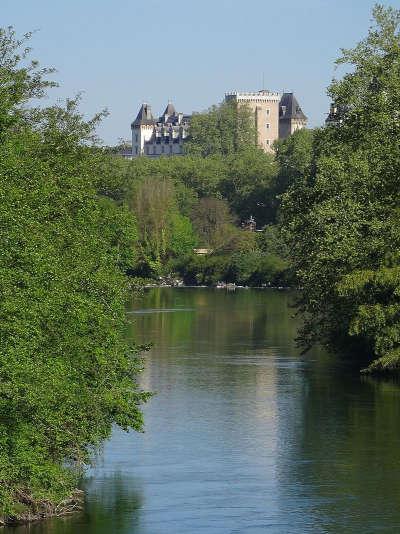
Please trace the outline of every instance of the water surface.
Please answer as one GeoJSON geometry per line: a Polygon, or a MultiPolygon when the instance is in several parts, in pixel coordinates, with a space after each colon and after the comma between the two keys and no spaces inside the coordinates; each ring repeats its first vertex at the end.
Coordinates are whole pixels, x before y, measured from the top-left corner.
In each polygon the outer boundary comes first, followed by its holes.
{"type": "Polygon", "coordinates": [[[167,289],[150,289],[132,304],[129,315],[132,326],[131,334],[140,342],[152,341],[155,345],[146,356],[146,369],[141,378],[142,386],[157,393],[145,408],[146,433],[128,434],[116,430],[102,452],[86,483],[87,500],[85,513],[76,516],[3,531],[9,534],[123,534],[354,533],[400,533],[400,389],[393,383],[361,378],[354,368],[318,350],[301,357],[293,344],[297,325],[291,306],[292,296],[289,292],[268,290],[167,289]]]}

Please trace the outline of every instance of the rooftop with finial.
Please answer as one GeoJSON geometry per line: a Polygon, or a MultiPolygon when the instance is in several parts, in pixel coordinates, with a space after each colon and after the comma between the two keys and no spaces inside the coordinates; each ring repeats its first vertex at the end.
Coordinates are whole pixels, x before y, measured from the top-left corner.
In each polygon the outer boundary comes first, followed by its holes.
{"type": "Polygon", "coordinates": [[[176,114],[176,111],[174,106],[171,101],[168,101],[167,107],[166,108],[163,114],[163,115],[168,117],[172,116],[176,114]]]}
{"type": "Polygon", "coordinates": [[[148,103],[143,103],[141,107],[135,120],[133,121],[132,126],[148,125],[152,125],[156,123],[152,114],[151,107],[148,103]]]}

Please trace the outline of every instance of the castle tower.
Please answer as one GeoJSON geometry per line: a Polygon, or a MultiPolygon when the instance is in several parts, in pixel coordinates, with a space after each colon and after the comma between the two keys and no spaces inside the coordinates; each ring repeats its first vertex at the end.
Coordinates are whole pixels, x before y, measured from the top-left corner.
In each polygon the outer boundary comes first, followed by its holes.
{"type": "Polygon", "coordinates": [[[233,101],[240,105],[247,105],[250,109],[253,115],[257,132],[257,143],[265,152],[273,152],[273,143],[279,136],[279,104],[281,97],[280,93],[267,90],[262,90],[257,92],[235,92],[225,94],[225,101],[233,101]]]}
{"type": "Polygon", "coordinates": [[[172,120],[177,114],[175,108],[171,102],[169,101],[165,110],[162,116],[164,124],[170,122],[169,119],[172,120]]]}
{"type": "Polygon", "coordinates": [[[136,157],[144,154],[144,150],[145,142],[150,140],[151,136],[152,138],[155,121],[151,111],[151,107],[147,103],[143,103],[136,118],[131,124],[132,136],[132,156],[136,157]]]}
{"type": "Polygon", "coordinates": [[[293,93],[283,93],[279,107],[279,138],[284,139],[293,134],[296,130],[304,128],[307,126],[307,118],[303,112],[296,98],[293,93]]]}

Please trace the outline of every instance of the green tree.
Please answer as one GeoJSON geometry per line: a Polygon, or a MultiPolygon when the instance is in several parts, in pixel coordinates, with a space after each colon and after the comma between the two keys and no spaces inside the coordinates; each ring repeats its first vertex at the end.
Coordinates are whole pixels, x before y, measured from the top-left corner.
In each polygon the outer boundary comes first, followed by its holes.
{"type": "Polygon", "coordinates": [[[286,192],[289,188],[302,181],[310,175],[313,155],[313,143],[315,131],[307,129],[300,129],[287,138],[276,142],[275,146],[278,169],[273,181],[270,193],[271,203],[271,221],[276,222],[279,216],[279,212],[281,195],[286,192]]]}
{"type": "Polygon", "coordinates": [[[171,179],[148,176],[134,183],[131,203],[131,207],[136,217],[139,235],[141,274],[149,275],[162,273],[170,258],[179,255],[185,255],[192,251],[196,241],[190,219],[180,212],[177,195],[177,190],[171,179]]]}
{"type": "Polygon", "coordinates": [[[124,272],[134,261],[136,229],[132,216],[124,205],[112,200],[116,184],[108,181],[104,156],[101,151],[91,146],[94,128],[101,116],[85,123],[77,109],[77,100],[69,100],[65,107],[54,106],[46,109],[26,108],[31,98],[42,96],[51,83],[42,77],[50,71],[40,69],[35,61],[23,67],[28,51],[17,53],[24,40],[16,39],[14,30],[0,30],[0,91],[1,97],[0,124],[0,238],[2,243],[0,261],[0,464],[0,518],[48,515],[73,495],[82,467],[89,462],[94,448],[110,435],[113,424],[138,430],[142,428],[140,405],[147,397],[135,382],[142,365],[136,348],[126,343],[125,305],[127,282],[124,272]],[[100,187],[111,193],[107,197],[99,194],[100,187]]]}
{"type": "Polygon", "coordinates": [[[220,183],[219,188],[222,197],[228,200],[232,210],[237,216],[242,223],[251,216],[255,217],[259,228],[275,219],[274,209],[275,195],[274,186],[277,167],[272,154],[266,153],[258,147],[253,147],[242,151],[238,154],[231,154],[225,158],[226,172],[220,183]]]}
{"type": "Polygon", "coordinates": [[[206,197],[199,200],[198,204],[194,208],[192,214],[192,221],[199,237],[199,243],[203,246],[219,252],[230,250],[234,246],[238,239],[238,229],[233,225],[234,219],[227,202],[222,200],[211,197],[206,197]]]}
{"type": "Polygon", "coordinates": [[[335,123],[315,133],[310,169],[305,175],[300,175],[284,196],[282,215],[294,265],[304,289],[300,305],[307,319],[302,334],[303,341],[308,344],[318,339],[331,344],[343,340],[348,346],[350,334],[359,348],[369,351],[371,360],[378,358],[371,366],[371,370],[398,369],[400,365],[400,352],[399,253],[400,249],[398,180],[400,168],[399,122],[400,110],[400,11],[378,5],[373,9],[374,23],[367,36],[355,48],[343,51],[337,64],[349,64],[352,70],[341,79],[333,81],[329,89],[329,94],[339,110],[335,123]]]}
{"type": "Polygon", "coordinates": [[[186,153],[192,155],[206,157],[217,154],[222,155],[226,155],[238,152],[249,146],[255,146],[256,142],[256,129],[254,119],[248,106],[244,105],[239,106],[233,102],[224,102],[216,106],[211,107],[208,111],[202,113],[194,114],[191,119],[189,137],[185,145],[186,153]]]}

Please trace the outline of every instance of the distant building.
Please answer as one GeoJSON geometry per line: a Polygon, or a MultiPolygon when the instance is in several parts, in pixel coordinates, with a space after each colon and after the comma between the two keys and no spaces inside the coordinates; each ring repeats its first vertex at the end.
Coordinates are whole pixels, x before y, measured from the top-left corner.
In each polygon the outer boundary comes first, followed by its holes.
{"type": "Polygon", "coordinates": [[[337,105],[336,103],[331,103],[329,113],[325,121],[326,126],[333,125],[337,125],[335,126],[342,124],[344,115],[345,115],[348,110],[349,109],[345,106],[341,105],[337,105]]]}
{"type": "Polygon", "coordinates": [[[279,105],[281,98],[280,93],[266,90],[262,90],[257,92],[234,92],[226,93],[225,97],[225,101],[230,102],[235,102],[238,106],[243,105],[247,105],[252,112],[254,116],[255,125],[257,133],[257,144],[266,151],[272,151],[273,142],[279,137],[279,105]]]}
{"type": "Polygon", "coordinates": [[[181,155],[183,152],[183,143],[187,135],[190,120],[190,116],[181,113],[177,113],[172,103],[168,104],[163,114],[156,120],[152,114],[150,104],[143,103],[136,118],[131,124],[132,136],[132,149],[131,156],[134,158],[143,155],[155,158],[162,156],[181,155]]]}
{"type": "Polygon", "coordinates": [[[248,231],[254,232],[257,228],[256,223],[256,221],[252,215],[248,219],[243,222],[242,223],[242,228],[248,231]]]}
{"type": "MultiPolygon", "coordinates": [[[[257,143],[265,152],[272,152],[274,140],[286,138],[297,130],[307,126],[307,118],[300,107],[296,98],[293,93],[282,93],[266,90],[255,92],[234,92],[226,93],[225,100],[249,107],[253,114],[257,133],[257,143]]],[[[177,113],[172,103],[168,103],[164,112],[158,119],[154,118],[149,104],[143,103],[136,118],[131,124],[132,136],[132,147],[130,151],[125,151],[123,156],[133,158],[144,155],[153,158],[164,156],[182,155],[184,142],[188,135],[191,116],[177,113]]]]}
{"type": "Polygon", "coordinates": [[[290,136],[296,131],[307,127],[307,118],[303,112],[296,98],[293,93],[283,93],[279,107],[279,139],[284,139],[290,136]]]}
{"type": "Polygon", "coordinates": [[[257,92],[233,92],[225,94],[225,100],[237,102],[238,105],[244,104],[248,106],[254,114],[255,123],[257,134],[257,143],[264,151],[269,152],[273,151],[273,143],[278,139],[284,139],[298,130],[307,126],[307,118],[301,109],[296,98],[293,93],[282,93],[266,90],[262,90],[257,92]]]}

